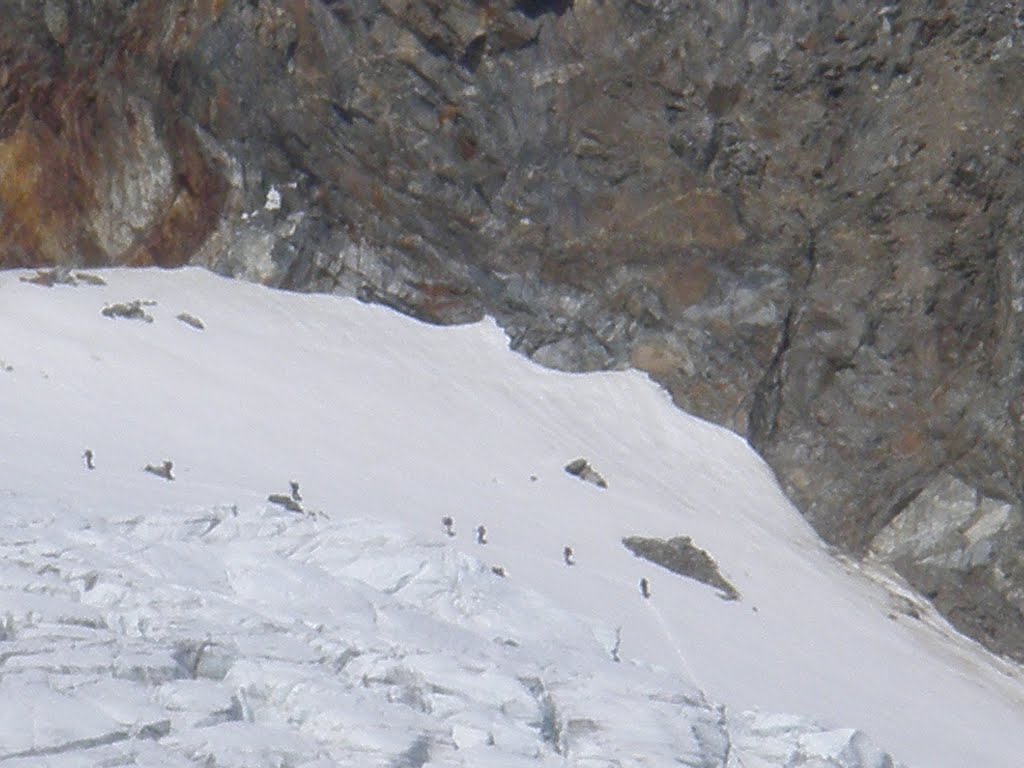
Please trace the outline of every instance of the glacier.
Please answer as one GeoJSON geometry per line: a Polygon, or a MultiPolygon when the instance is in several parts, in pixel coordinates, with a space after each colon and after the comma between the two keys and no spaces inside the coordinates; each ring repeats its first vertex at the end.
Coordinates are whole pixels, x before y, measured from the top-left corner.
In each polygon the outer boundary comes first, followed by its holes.
{"type": "Polygon", "coordinates": [[[189,270],[98,271],[104,283],[44,287],[23,282],[24,271],[0,276],[0,766],[303,766],[637,766],[863,768],[1006,768],[1024,751],[1021,670],[960,636],[883,566],[840,558],[821,543],[781,493],[770,472],[739,437],[675,410],[666,394],[637,372],[570,374],[542,369],[515,355],[494,322],[439,329],[354,300],[283,293],[189,270]],[[690,538],[714,558],[741,598],[723,601],[715,590],[636,558],[621,543],[630,535],[690,538]],[[562,468],[582,455],[600,470],[608,488],[580,482],[562,468]],[[106,305],[143,300],[153,323],[101,315],[106,305]],[[301,513],[267,501],[301,480],[301,513]],[[143,466],[173,459],[174,481],[153,477],[143,466]],[[576,565],[563,562],[563,547],[572,546],[576,565]],[[651,584],[650,600],[637,589],[641,577],[651,584]],[[472,534],[486,524],[486,545],[472,534]]]}

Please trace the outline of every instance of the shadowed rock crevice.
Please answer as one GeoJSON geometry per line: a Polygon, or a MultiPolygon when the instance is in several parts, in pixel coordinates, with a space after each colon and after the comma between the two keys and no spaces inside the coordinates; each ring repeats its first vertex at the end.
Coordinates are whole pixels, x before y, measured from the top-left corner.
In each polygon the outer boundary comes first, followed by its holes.
{"type": "Polygon", "coordinates": [[[754,390],[748,424],[748,440],[755,449],[760,450],[774,437],[778,424],[778,415],[782,408],[783,369],[785,357],[792,343],[791,335],[794,322],[795,309],[791,306],[785,316],[780,333],[778,345],[761,380],[754,390]]]}
{"type": "Polygon", "coordinates": [[[520,682],[536,700],[538,708],[538,719],[533,725],[538,731],[540,740],[550,748],[555,754],[565,758],[569,756],[569,750],[562,716],[553,697],[541,679],[534,677],[520,678],[520,682]]]}
{"type": "Polygon", "coordinates": [[[534,19],[546,14],[552,14],[559,16],[563,14],[573,6],[573,0],[518,0],[515,5],[516,9],[529,17],[534,19]]]}

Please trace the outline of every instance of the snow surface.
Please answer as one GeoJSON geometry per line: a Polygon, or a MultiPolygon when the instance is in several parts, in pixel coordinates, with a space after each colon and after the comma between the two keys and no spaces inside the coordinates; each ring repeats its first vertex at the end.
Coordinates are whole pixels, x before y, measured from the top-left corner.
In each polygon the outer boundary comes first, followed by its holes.
{"type": "Polygon", "coordinates": [[[282,293],[193,270],[172,271],[102,271],[108,285],[45,288],[20,282],[21,272],[0,273],[0,729],[0,766],[410,766],[783,766],[878,768],[894,764],[863,735],[917,768],[1008,768],[1024,755],[1024,690],[1018,669],[961,638],[893,576],[831,555],[780,492],[770,472],[740,438],[674,409],[665,393],[636,372],[574,375],[540,369],[512,352],[494,322],[439,329],[354,300],[282,293]],[[742,599],[722,601],[715,590],[635,558],[620,543],[627,536],[687,536],[713,556],[742,599]],[[100,316],[105,304],[152,299],[152,323],[100,316]],[[602,490],[562,471],[567,461],[584,456],[610,486],[602,490]],[[299,480],[306,516],[266,502],[299,480]],[[174,460],[173,483],[141,471],[166,459],[174,460]],[[183,311],[202,319],[205,331],[176,320],[183,311]],[[440,520],[452,515],[457,536],[445,536],[440,520]],[[573,546],[576,566],[564,565],[562,547],[573,546]],[[638,593],[641,576],[652,584],[650,601],[638,593]],[[478,545],[473,530],[486,524],[488,544],[478,545]],[[96,454],[92,472],[81,457],[86,447],[96,454]]]}

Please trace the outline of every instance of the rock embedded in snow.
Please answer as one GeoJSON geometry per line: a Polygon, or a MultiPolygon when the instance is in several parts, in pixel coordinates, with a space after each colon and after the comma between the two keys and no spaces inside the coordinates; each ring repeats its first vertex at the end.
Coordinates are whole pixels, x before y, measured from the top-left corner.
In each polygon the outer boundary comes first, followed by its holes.
{"type": "Polygon", "coordinates": [[[66,266],[59,266],[51,269],[39,269],[34,276],[24,276],[20,278],[21,282],[50,287],[57,285],[75,286],[81,284],[96,286],[107,285],[103,278],[93,274],[84,272],[73,272],[66,266]]]}
{"type": "Polygon", "coordinates": [[[693,545],[692,540],[687,536],[676,537],[666,540],[636,536],[622,538],[623,545],[636,556],[647,560],[675,573],[698,581],[716,589],[722,598],[728,600],[736,600],[740,598],[738,590],[722,576],[717,564],[707,552],[693,545]]]}
{"type": "Polygon", "coordinates": [[[107,283],[103,278],[95,274],[78,271],[73,274],[73,277],[80,283],[92,286],[105,286],[107,283]]]}
{"type": "Polygon", "coordinates": [[[177,314],[176,319],[197,330],[205,330],[205,325],[201,319],[187,312],[177,314]]]}
{"type": "Polygon", "coordinates": [[[129,302],[112,304],[104,307],[101,313],[104,317],[113,318],[135,319],[150,323],[154,321],[153,317],[142,308],[148,306],[152,306],[156,302],[139,300],[133,300],[129,302]]]}
{"type": "Polygon", "coordinates": [[[600,488],[605,489],[609,486],[603,477],[593,468],[585,458],[578,458],[568,463],[564,468],[568,474],[575,476],[600,488]]]}
{"type": "Polygon", "coordinates": [[[56,285],[75,285],[76,281],[72,275],[70,269],[64,266],[51,269],[43,269],[37,270],[36,274],[32,276],[24,276],[19,279],[23,282],[48,287],[52,287],[56,285]]]}

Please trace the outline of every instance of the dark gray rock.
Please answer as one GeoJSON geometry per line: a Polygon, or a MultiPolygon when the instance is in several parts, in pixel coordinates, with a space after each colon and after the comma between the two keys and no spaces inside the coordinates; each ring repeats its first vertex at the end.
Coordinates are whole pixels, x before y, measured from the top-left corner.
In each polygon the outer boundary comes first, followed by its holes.
{"type": "MultiPolygon", "coordinates": [[[[1024,30],[1014,4],[913,0],[892,5],[651,0],[560,1],[382,0],[208,3],[102,0],[12,1],[0,13],[0,266],[196,263],[280,287],[351,294],[438,323],[466,322],[492,313],[508,331],[514,348],[549,366],[578,370],[636,366],[665,386],[679,406],[744,434],[774,468],[784,488],[825,539],[858,556],[917,498],[941,522],[944,509],[926,489],[947,476],[1019,513],[1024,495],[1023,301],[1024,291],[1024,30]]],[[[918,588],[982,605],[975,620],[946,608],[956,625],[1024,659],[1024,623],[1015,610],[1024,575],[990,560],[979,564],[966,585],[958,568],[904,554],[891,560],[918,588]]]]}
{"type": "Polygon", "coordinates": [[[633,536],[622,539],[625,547],[636,556],[647,560],[682,576],[696,580],[717,590],[722,598],[728,600],[737,600],[741,596],[733,585],[722,576],[714,559],[705,551],[695,546],[687,535],[665,540],[646,537],[633,536]]]}
{"type": "Polygon", "coordinates": [[[75,286],[81,284],[96,286],[106,285],[106,281],[94,274],[83,272],[73,272],[67,265],[60,265],[51,269],[38,269],[35,275],[20,277],[21,282],[50,287],[57,285],[64,285],[75,286]]]}
{"type": "Polygon", "coordinates": [[[19,279],[22,282],[48,287],[52,287],[56,285],[75,285],[76,282],[68,267],[62,265],[52,269],[38,269],[35,275],[28,277],[23,276],[19,279]]]}
{"type": "Polygon", "coordinates": [[[586,459],[582,458],[578,458],[568,463],[564,468],[567,473],[583,480],[603,489],[608,487],[606,480],[592,467],[586,459]]]}

